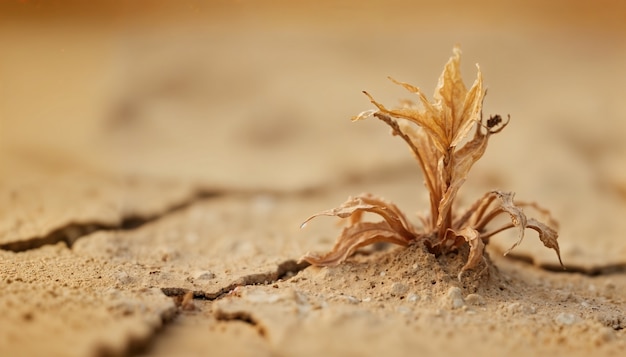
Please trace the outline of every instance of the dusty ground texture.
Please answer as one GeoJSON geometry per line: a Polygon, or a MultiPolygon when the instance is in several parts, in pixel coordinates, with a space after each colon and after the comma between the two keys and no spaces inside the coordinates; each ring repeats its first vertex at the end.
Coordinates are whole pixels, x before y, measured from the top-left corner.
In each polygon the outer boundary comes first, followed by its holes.
{"type": "Polygon", "coordinates": [[[135,2],[123,4],[26,1],[0,4],[0,246],[0,356],[57,356],[336,355],[478,354],[485,355],[620,355],[626,348],[626,145],[622,138],[626,131],[626,40],[622,6],[608,0],[597,2],[525,2],[521,5],[486,1],[471,5],[454,1],[442,5],[414,2],[319,2],[295,5],[290,2],[135,2]],[[407,248],[379,246],[363,250],[338,268],[315,268],[296,262],[305,251],[328,251],[340,231],[334,219],[319,218],[300,230],[300,222],[313,213],[336,206],[349,196],[368,191],[394,201],[405,212],[424,212],[429,201],[417,166],[405,146],[381,123],[372,120],[350,124],[349,117],[372,106],[360,92],[365,89],[390,106],[407,95],[384,79],[389,75],[431,92],[455,43],[462,44],[464,76],[469,83],[479,62],[489,91],[485,104],[486,114],[511,114],[511,125],[491,140],[484,158],[476,165],[457,201],[460,208],[492,189],[515,191],[521,200],[542,202],[560,222],[560,245],[567,271],[560,270],[554,253],[544,248],[532,232],[509,257],[500,255],[516,238],[505,234],[492,239],[485,264],[457,279],[468,252],[434,258],[419,243],[407,248]]]}

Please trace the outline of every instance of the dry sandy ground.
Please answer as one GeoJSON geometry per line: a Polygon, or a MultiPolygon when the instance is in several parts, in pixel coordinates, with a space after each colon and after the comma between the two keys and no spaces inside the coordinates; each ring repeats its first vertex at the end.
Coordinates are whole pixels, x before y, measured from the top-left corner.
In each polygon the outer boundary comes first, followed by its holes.
{"type": "Polygon", "coordinates": [[[28,0],[0,3],[0,306],[0,356],[103,356],[300,355],[409,355],[621,355],[626,348],[626,143],[621,139],[626,132],[626,30],[622,18],[626,8],[615,1],[581,2],[465,2],[309,2],[258,1],[78,3],[28,0]],[[347,196],[369,191],[395,202],[406,212],[425,212],[429,201],[417,166],[405,146],[375,119],[350,124],[349,117],[371,106],[361,91],[366,89],[389,106],[408,95],[384,79],[389,75],[431,92],[454,43],[464,50],[462,70],[469,85],[479,62],[488,88],[485,113],[511,114],[511,125],[491,140],[485,156],[475,167],[459,196],[458,206],[467,205],[490,189],[515,191],[519,199],[542,202],[560,222],[560,246],[567,271],[561,271],[553,251],[546,250],[532,232],[507,258],[501,255],[516,239],[507,233],[492,239],[485,264],[457,279],[469,252],[433,257],[419,244],[405,248],[381,246],[365,249],[337,268],[317,268],[296,262],[305,251],[328,251],[340,230],[333,219],[319,219],[300,230],[300,223],[311,214],[340,204],[347,196]]]}

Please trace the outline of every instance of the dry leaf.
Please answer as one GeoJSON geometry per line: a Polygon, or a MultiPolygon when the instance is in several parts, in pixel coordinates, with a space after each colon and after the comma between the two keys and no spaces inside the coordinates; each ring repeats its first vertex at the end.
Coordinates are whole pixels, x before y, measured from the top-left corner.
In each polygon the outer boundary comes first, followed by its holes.
{"type": "Polygon", "coordinates": [[[310,220],[321,215],[332,216],[336,216],[342,218],[351,218],[350,224],[359,223],[362,212],[369,212],[378,214],[385,220],[390,227],[400,234],[408,239],[412,238],[414,234],[412,225],[408,221],[404,215],[395,205],[380,198],[375,197],[369,194],[363,194],[354,198],[350,198],[343,204],[337,208],[318,213],[308,218],[302,225],[306,225],[310,220]]]}
{"type": "Polygon", "coordinates": [[[301,259],[316,265],[323,266],[335,265],[344,260],[360,247],[378,242],[388,242],[407,246],[416,236],[415,230],[402,213],[394,204],[368,194],[363,194],[354,198],[350,198],[339,207],[316,214],[308,218],[302,225],[314,218],[322,215],[335,216],[342,218],[349,218],[349,225],[345,228],[331,252],[323,256],[308,253],[301,259]],[[362,212],[370,212],[380,215],[385,221],[375,223],[367,222],[360,222],[362,212]]]}
{"type": "Polygon", "coordinates": [[[461,237],[470,245],[470,250],[468,260],[459,273],[459,280],[461,279],[462,273],[475,267],[484,259],[483,255],[485,247],[485,245],[480,236],[480,233],[476,230],[468,226],[467,226],[459,231],[455,231],[451,229],[448,231],[453,233],[457,237],[461,237]]]}
{"type": "Polygon", "coordinates": [[[470,249],[468,260],[458,275],[477,266],[483,258],[484,248],[492,236],[506,229],[518,228],[518,239],[505,255],[522,242],[526,227],[537,231],[540,239],[547,248],[554,249],[561,263],[556,222],[547,211],[536,204],[514,202],[514,193],[495,191],[489,192],[476,202],[459,218],[454,219],[453,203],[472,166],[483,156],[491,135],[498,133],[508,124],[498,114],[484,121],[482,115],[482,105],[486,93],[483,89],[481,72],[478,66],[477,76],[469,91],[464,85],[460,72],[460,48],[454,48],[453,55],[448,61],[440,78],[431,103],[418,87],[390,78],[392,82],[401,86],[418,97],[418,105],[407,99],[400,108],[389,109],[377,101],[369,93],[364,92],[377,109],[365,111],[352,118],[353,122],[374,116],[390,126],[393,134],[402,138],[413,152],[423,172],[425,185],[430,195],[430,217],[422,219],[425,228],[418,232],[395,205],[366,193],[350,199],[338,208],[322,212],[308,218],[303,225],[317,216],[326,215],[349,218],[348,224],[329,253],[322,256],[307,254],[302,258],[315,265],[333,265],[341,263],[360,247],[381,241],[404,245],[423,239],[432,254],[443,254],[457,249],[464,244],[468,244],[470,249]],[[508,214],[512,222],[488,232],[488,224],[501,214],[508,214]],[[546,224],[534,218],[528,218],[523,211],[524,207],[535,209],[547,220],[546,224]],[[364,212],[376,213],[384,220],[374,223],[360,221],[364,212]],[[475,127],[473,139],[465,141],[473,126],[475,127]]]}
{"type": "Polygon", "coordinates": [[[411,240],[401,235],[389,226],[388,222],[360,222],[345,228],[331,251],[327,254],[320,256],[310,253],[308,253],[300,259],[315,265],[322,266],[331,266],[339,264],[361,247],[379,242],[387,242],[405,246],[409,244],[411,240]]]}
{"type": "Polygon", "coordinates": [[[554,249],[557,255],[560,265],[563,266],[562,260],[560,255],[560,251],[557,239],[558,239],[558,232],[554,229],[543,223],[536,220],[537,219],[530,218],[528,220],[527,227],[532,229],[538,232],[540,239],[546,248],[554,249]]]}

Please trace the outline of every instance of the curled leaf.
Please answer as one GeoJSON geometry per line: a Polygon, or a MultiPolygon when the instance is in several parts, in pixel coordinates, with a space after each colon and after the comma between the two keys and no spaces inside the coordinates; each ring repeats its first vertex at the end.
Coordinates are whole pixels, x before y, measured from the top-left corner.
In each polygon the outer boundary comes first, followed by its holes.
{"type": "Polygon", "coordinates": [[[521,243],[524,237],[524,232],[527,225],[527,219],[521,208],[515,206],[513,201],[514,197],[514,193],[510,192],[503,192],[495,191],[496,196],[501,200],[500,205],[498,209],[509,214],[511,219],[512,224],[518,228],[518,240],[505,252],[505,256],[506,255],[521,243]]]}
{"type": "Polygon", "coordinates": [[[510,215],[511,221],[511,225],[506,225],[496,230],[482,235],[483,239],[487,239],[497,233],[507,229],[517,227],[518,229],[518,240],[503,254],[507,255],[523,241],[525,229],[529,228],[538,232],[541,242],[548,248],[555,250],[560,264],[563,266],[558,243],[558,233],[555,228],[541,222],[534,218],[528,218],[521,207],[531,207],[539,211],[549,218],[548,222],[554,227],[558,226],[557,222],[551,217],[548,211],[533,203],[518,203],[514,201],[514,193],[510,192],[492,191],[479,200],[473,207],[473,211],[478,217],[467,218],[467,221],[482,229],[492,220],[502,213],[506,213],[510,215]],[[500,201],[497,207],[488,212],[486,210],[493,203],[496,198],[500,201]],[[480,219],[479,223],[475,223],[476,219],[480,219]]]}
{"type": "Polygon", "coordinates": [[[362,112],[357,115],[352,117],[351,120],[353,121],[357,121],[365,119],[371,117],[375,113],[378,111],[375,109],[371,109],[362,112]]]}
{"type": "Polygon", "coordinates": [[[563,268],[564,266],[560,254],[560,249],[558,243],[558,232],[554,229],[541,222],[538,221],[532,218],[529,218],[527,224],[528,228],[530,228],[538,232],[540,240],[541,240],[545,247],[555,250],[560,264],[563,268]]]}
{"type": "Polygon", "coordinates": [[[442,153],[447,150],[448,143],[446,137],[445,128],[441,126],[441,123],[436,116],[428,112],[422,112],[415,108],[399,108],[394,110],[390,110],[380,103],[378,103],[369,93],[365,92],[364,93],[379,110],[381,112],[396,118],[406,119],[417,124],[425,130],[432,139],[435,146],[442,153]]]}
{"type": "Polygon", "coordinates": [[[448,231],[453,233],[456,237],[461,237],[469,244],[470,248],[468,259],[466,263],[462,268],[458,275],[458,279],[460,280],[463,272],[474,268],[484,259],[483,256],[485,245],[480,236],[478,231],[468,226],[467,226],[457,232],[451,229],[448,231]]]}
{"type": "Polygon", "coordinates": [[[303,226],[313,218],[324,215],[350,219],[349,226],[345,228],[331,251],[323,256],[307,253],[302,259],[316,265],[326,266],[339,264],[360,247],[382,241],[406,246],[415,239],[418,234],[400,210],[394,204],[368,194],[363,194],[353,198],[349,198],[344,204],[336,208],[318,213],[308,218],[302,225],[303,226]],[[363,212],[369,212],[377,214],[383,218],[383,222],[360,222],[363,212]]]}
{"type": "Polygon", "coordinates": [[[389,226],[400,234],[408,239],[414,238],[413,228],[404,215],[394,204],[368,194],[362,194],[353,198],[351,197],[339,207],[318,213],[308,218],[302,223],[302,227],[307,224],[310,220],[319,216],[336,216],[342,218],[351,218],[350,225],[359,222],[363,212],[370,212],[380,215],[386,221],[389,226]]]}
{"type": "Polygon", "coordinates": [[[355,252],[358,248],[379,242],[387,242],[405,246],[409,244],[411,240],[395,231],[385,220],[381,222],[362,222],[346,227],[343,231],[330,252],[321,256],[310,253],[305,254],[299,261],[306,261],[314,265],[321,266],[331,266],[338,265],[355,252]]]}

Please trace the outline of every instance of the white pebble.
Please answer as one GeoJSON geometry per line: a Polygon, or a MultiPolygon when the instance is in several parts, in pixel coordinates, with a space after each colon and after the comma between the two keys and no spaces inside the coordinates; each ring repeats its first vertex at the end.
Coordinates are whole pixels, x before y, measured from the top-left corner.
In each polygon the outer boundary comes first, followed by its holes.
{"type": "Polygon", "coordinates": [[[409,295],[407,298],[408,301],[411,302],[415,302],[419,300],[420,298],[420,296],[414,293],[410,294],[409,295]]]}
{"type": "Polygon", "coordinates": [[[453,309],[457,309],[463,307],[465,304],[464,299],[463,301],[462,291],[460,288],[456,287],[451,287],[448,291],[446,298],[446,302],[448,306],[449,306],[453,309]]]}
{"type": "Polygon", "coordinates": [[[559,313],[554,319],[557,324],[562,325],[570,325],[574,324],[577,320],[576,316],[570,313],[559,313]]]}
{"type": "Polygon", "coordinates": [[[119,283],[124,284],[128,284],[132,282],[134,280],[133,279],[127,272],[123,271],[118,271],[114,273],[114,276],[119,283]]]}
{"type": "Polygon", "coordinates": [[[580,304],[581,306],[585,308],[589,308],[591,305],[586,301],[582,301],[580,304]]]}

